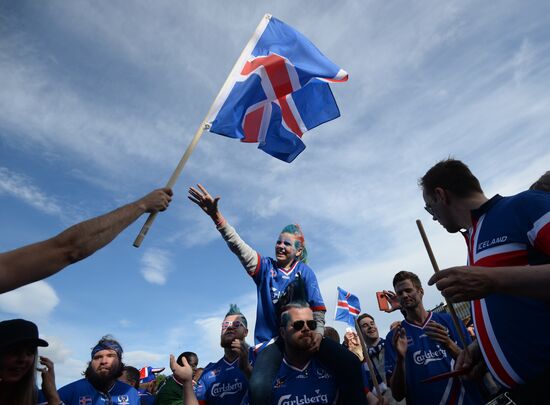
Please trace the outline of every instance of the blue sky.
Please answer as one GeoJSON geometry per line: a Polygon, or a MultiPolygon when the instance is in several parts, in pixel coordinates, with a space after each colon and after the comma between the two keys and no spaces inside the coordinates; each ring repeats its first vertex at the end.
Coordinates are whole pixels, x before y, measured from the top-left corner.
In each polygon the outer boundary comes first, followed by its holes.
{"type": "MultiPolygon", "coordinates": [[[[245,240],[263,255],[272,255],[277,234],[286,223],[299,222],[303,227],[313,268],[328,306],[327,321],[342,333],[346,325],[333,321],[337,285],[358,295],[364,310],[374,313],[383,335],[398,316],[378,312],[374,292],[391,286],[392,275],[403,269],[414,271],[426,282],[432,271],[414,222],[422,218],[441,268],[465,263],[465,246],[460,236],[448,234],[425,214],[417,180],[435,162],[450,155],[465,161],[480,179],[487,194],[512,194],[524,189],[549,168],[550,154],[550,3],[542,1],[467,1],[377,2],[281,1],[273,4],[260,1],[146,1],[112,2],[3,0],[0,4],[0,189],[0,252],[55,235],[70,224],[111,210],[165,184],[237,58],[264,13],[269,12],[307,35],[328,57],[350,73],[349,82],[332,86],[343,116],[304,135],[307,148],[290,166],[246,144],[205,132],[174,190],[175,196],[169,211],[161,214],[139,250],[130,246],[145,219],[138,221],[102,251],[51,278],[0,296],[0,319],[24,317],[35,321],[52,347],[42,352],[56,360],[58,386],[79,378],[94,343],[103,335],[111,332],[123,345],[127,364],[165,366],[169,353],[196,350],[202,365],[220,358],[219,325],[230,303],[239,304],[253,325],[256,299],[254,286],[205,215],[186,199],[186,188],[199,182],[221,198],[221,210],[245,240]]],[[[425,288],[425,303],[429,308],[442,301],[434,287],[425,288]]]]}

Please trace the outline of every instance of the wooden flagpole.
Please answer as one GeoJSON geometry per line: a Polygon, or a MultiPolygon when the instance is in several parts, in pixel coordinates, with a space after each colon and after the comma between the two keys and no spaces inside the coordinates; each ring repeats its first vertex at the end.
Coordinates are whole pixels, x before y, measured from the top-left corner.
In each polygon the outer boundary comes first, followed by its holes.
{"type": "MultiPolygon", "coordinates": [[[[229,85],[234,75],[233,74],[246,56],[246,54],[252,52],[251,45],[256,38],[258,31],[263,24],[266,24],[265,20],[269,20],[272,16],[269,14],[265,14],[252,35],[250,39],[238,58],[211,106],[210,107],[205,117],[201,123],[192,140],[171,176],[165,187],[172,188],[179,177],[186,163],[197,144],[204,131],[210,129],[210,125],[207,121],[213,110],[217,105],[218,99],[223,92],[228,90],[229,85]]],[[[139,248],[155,219],[158,213],[158,212],[150,214],[141,229],[133,244],[134,247],[139,248]]]]}
{"type": "MultiPolygon", "coordinates": [[[[435,273],[439,272],[439,267],[437,263],[421,221],[417,218],[416,223],[420,233],[433,268],[435,273]]],[[[461,327],[461,322],[458,317],[452,304],[448,299],[444,297],[445,301],[450,312],[453,323],[458,332],[460,340],[464,350],[467,347],[466,340],[461,327]]]]}

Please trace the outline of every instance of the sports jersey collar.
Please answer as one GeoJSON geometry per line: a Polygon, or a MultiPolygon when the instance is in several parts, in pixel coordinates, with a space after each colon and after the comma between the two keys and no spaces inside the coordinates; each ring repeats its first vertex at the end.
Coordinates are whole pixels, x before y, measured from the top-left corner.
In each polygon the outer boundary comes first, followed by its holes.
{"type": "Polygon", "coordinates": [[[225,355],[222,359],[224,363],[225,363],[229,366],[234,365],[239,359],[239,357],[237,357],[231,362],[230,363],[227,359],[226,361],[225,355]]]}
{"type": "Polygon", "coordinates": [[[433,312],[429,311],[428,310],[428,315],[422,325],[420,325],[420,326],[413,323],[407,321],[406,319],[404,320],[407,324],[416,328],[423,329],[431,319],[432,317],[433,312]]]}
{"type": "Polygon", "coordinates": [[[476,219],[477,220],[498,202],[502,199],[505,198],[500,195],[498,194],[497,194],[476,209],[472,210],[471,211],[472,218],[476,219]]]}
{"type": "Polygon", "coordinates": [[[311,359],[308,361],[302,369],[300,369],[290,364],[286,359],[287,358],[283,358],[283,362],[290,368],[296,371],[302,372],[306,370],[309,366],[311,362],[311,359]]]}
{"type": "Polygon", "coordinates": [[[292,273],[297,265],[298,265],[299,261],[297,259],[292,266],[287,270],[283,268],[279,267],[277,268],[281,271],[286,275],[288,275],[292,273]]]}
{"type": "Polygon", "coordinates": [[[94,386],[87,378],[84,378],[89,385],[97,392],[104,395],[109,394],[114,388],[117,384],[118,380],[115,380],[110,387],[105,392],[101,391],[94,386]]]}

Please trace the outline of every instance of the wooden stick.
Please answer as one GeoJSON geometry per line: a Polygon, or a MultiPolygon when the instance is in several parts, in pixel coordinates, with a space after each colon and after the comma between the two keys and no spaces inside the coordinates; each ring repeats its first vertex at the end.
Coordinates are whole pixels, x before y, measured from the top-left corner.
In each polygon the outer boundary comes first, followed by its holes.
{"type": "MultiPolygon", "coordinates": [[[[433,268],[435,273],[439,272],[439,268],[437,263],[421,221],[417,219],[416,223],[420,233],[433,268]]],[[[450,312],[453,323],[458,332],[460,340],[464,350],[467,347],[466,340],[461,327],[461,322],[458,317],[452,304],[448,299],[444,297],[445,301],[450,312]]]]}
{"type": "MultiPolygon", "coordinates": [[[[192,140],[171,176],[165,187],[172,188],[180,175],[186,163],[197,144],[205,129],[207,129],[207,125],[203,122],[195,134],[192,140]]],[[[142,242],[153,223],[158,213],[159,212],[155,212],[150,214],[140,231],[133,244],[134,247],[139,248],[142,242]]]]}
{"type": "MultiPolygon", "coordinates": [[[[210,129],[209,119],[214,110],[221,107],[219,99],[222,94],[230,92],[230,83],[238,71],[242,69],[239,65],[244,63],[247,55],[251,52],[255,40],[259,39],[260,31],[260,27],[265,26],[271,17],[271,14],[265,14],[258,25],[247,44],[242,51],[218,93],[215,99],[185,152],[166,185],[167,188],[172,188],[179,177],[186,163],[197,144],[204,131],[210,129]]],[[[157,215],[157,212],[150,214],[140,231],[133,244],[134,247],[139,248],[146,235],[153,223],[157,215]]]]}
{"type": "Polygon", "coordinates": [[[357,318],[355,318],[355,328],[360,341],[363,353],[364,359],[366,360],[376,393],[377,397],[381,398],[382,394],[380,390],[378,380],[377,382],[376,374],[374,370],[374,366],[370,357],[368,353],[368,349],[365,341],[359,324],[357,318]]]}

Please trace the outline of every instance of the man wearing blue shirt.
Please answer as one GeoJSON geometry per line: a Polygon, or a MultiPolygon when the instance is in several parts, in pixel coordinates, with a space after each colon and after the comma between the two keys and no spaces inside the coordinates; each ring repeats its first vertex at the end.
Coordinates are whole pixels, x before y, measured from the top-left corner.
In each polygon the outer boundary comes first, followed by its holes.
{"type": "Polygon", "coordinates": [[[140,405],[140,400],[138,392],[134,387],[117,380],[122,374],[124,366],[122,362],[122,348],[118,342],[109,336],[104,336],[92,350],[91,355],[91,360],[84,374],[85,378],[76,381],[65,386],[58,390],[59,395],[64,405],[140,405]]]}
{"type": "Polygon", "coordinates": [[[550,376],[550,323],[550,293],[550,192],[544,191],[544,176],[527,191],[505,197],[498,195],[489,198],[484,194],[479,181],[462,161],[447,158],[433,166],[420,180],[426,211],[450,233],[463,233],[469,251],[467,265],[442,270],[430,278],[429,284],[435,284],[444,296],[455,302],[471,300],[472,316],[477,339],[457,361],[457,367],[471,366],[472,371],[469,376],[475,378],[488,368],[495,379],[503,386],[511,389],[510,395],[517,404],[541,404],[547,396],[547,387],[550,376]]]}
{"type": "MultiPolygon", "coordinates": [[[[405,271],[401,271],[394,276],[393,284],[397,298],[406,315],[400,326],[389,332],[386,338],[386,346],[385,367],[388,381],[395,400],[406,398],[407,405],[427,405],[431,404],[454,405],[483,404],[484,402],[476,387],[469,383],[462,383],[459,378],[452,378],[430,383],[422,383],[423,380],[452,370],[456,359],[462,349],[458,346],[459,334],[448,314],[431,313],[425,310],[422,300],[424,292],[417,274],[405,271]]],[[[467,334],[462,324],[463,335],[467,334]]]]}
{"type": "Polygon", "coordinates": [[[256,352],[246,344],[245,339],[248,334],[247,321],[237,306],[232,304],[221,325],[220,344],[224,350],[224,355],[217,363],[208,363],[194,388],[192,379],[193,371],[187,360],[182,358],[183,367],[178,364],[171,355],[171,367],[175,378],[182,382],[183,388],[181,393],[184,405],[215,405],[220,404],[235,405],[248,404],[248,378],[252,371],[252,366],[256,352]]]}

